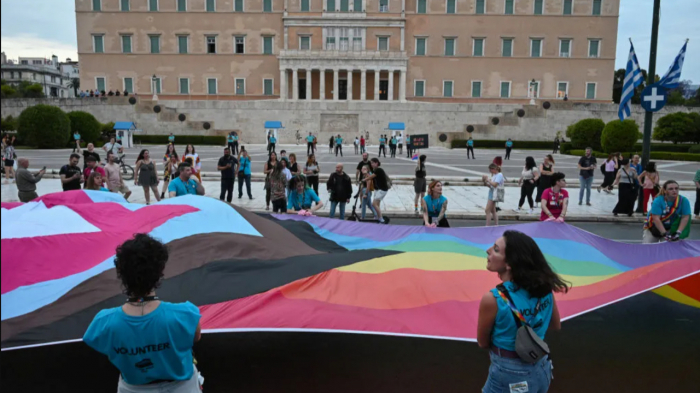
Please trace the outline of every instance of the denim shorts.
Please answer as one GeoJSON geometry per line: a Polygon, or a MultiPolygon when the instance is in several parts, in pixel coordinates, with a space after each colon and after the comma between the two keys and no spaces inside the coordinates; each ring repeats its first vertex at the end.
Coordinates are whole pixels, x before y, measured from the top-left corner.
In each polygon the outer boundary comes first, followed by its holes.
{"type": "Polygon", "coordinates": [[[505,358],[490,352],[491,364],[488,377],[485,385],[482,390],[482,393],[545,393],[548,391],[552,377],[552,364],[548,357],[543,358],[535,364],[527,364],[518,359],[505,358]]]}

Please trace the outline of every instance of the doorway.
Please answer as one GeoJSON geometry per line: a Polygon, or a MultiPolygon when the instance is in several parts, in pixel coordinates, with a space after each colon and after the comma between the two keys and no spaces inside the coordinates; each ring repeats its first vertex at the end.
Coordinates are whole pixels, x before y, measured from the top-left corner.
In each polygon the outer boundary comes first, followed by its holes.
{"type": "Polygon", "coordinates": [[[388,100],[388,89],[389,81],[387,80],[380,80],[380,84],[379,85],[380,89],[379,94],[379,100],[388,100]]]}
{"type": "Polygon", "coordinates": [[[299,86],[298,84],[299,91],[299,95],[298,99],[303,100],[307,99],[307,93],[306,88],[307,84],[306,83],[306,79],[299,79],[299,86]]]}
{"type": "Polygon", "coordinates": [[[347,100],[348,92],[348,81],[346,80],[339,80],[339,100],[347,100]]]}

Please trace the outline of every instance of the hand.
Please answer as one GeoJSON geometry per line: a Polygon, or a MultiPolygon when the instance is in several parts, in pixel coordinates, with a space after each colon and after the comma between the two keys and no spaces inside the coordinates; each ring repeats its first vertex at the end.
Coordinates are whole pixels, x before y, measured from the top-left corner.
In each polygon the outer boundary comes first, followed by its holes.
{"type": "Polygon", "coordinates": [[[300,216],[306,216],[306,210],[302,209],[303,210],[299,210],[297,214],[300,216]]]}
{"type": "Polygon", "coordinates": [[[680,241],[680,236],[677,231],[673,233],[667,233],[665,237],[666,240],[670,242],[680,241]]]}
{"type": "Polygon", "coordinates": [[[138,186],[138,181],[134,181],[134,185],[137,186],[138,186]]]}
{"type": "Polygon", "coordinates": [[[564,217],[562,216],[560,216],[560,217],[556,219],[556,222],[560,223],[564,223],[565,221],[564,217]]]}
{"type": "Polygon", "coordinates": [[[553,217],[549,217],[549,218],[544,221],[546,222],[555,222],[557,219],[553,217]]]}
{"type": "Polygon", "coordinates": [[[431,228],[435,228],[438,226],[434,223],[430,224],[425,224],[426,227],[431,228]]]}

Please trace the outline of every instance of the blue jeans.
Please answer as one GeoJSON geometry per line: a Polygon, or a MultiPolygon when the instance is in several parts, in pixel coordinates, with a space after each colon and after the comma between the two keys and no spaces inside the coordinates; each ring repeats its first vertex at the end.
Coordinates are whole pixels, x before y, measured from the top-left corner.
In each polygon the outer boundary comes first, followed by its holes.
{"type": "Polygon", "coordinates": [[[372,204],[372,192],[367,191],[366,187],[363,191],[367,193],[367,198],[363,198],[362,200],[361,211],[361,219],[364,220],[366,216],[366,208],[369,207],[375,218],[379,216],[378,215],[375,209],[372,204]]]}
{"type": "Polygon", "coordinates": [[[586,202],[590,204],[590,199],[593,177],[593,176],[586,178],[579,176],[580,184],[579,203],[583,202],[584,190],[586,193],[586,202]]]}
{"type": "Polygon", "coordinates": [[[491,365],[489,369],[489,375],[485,385],[482,390],[482,393],[508,393],[512,391],[521,391],[531,393],[545,393],[548,391],[552,377],[552,369],[551,362],[546,356],[535,364],[527,364],[518,359],[514,359],[501,357],[491,352],[491,365]],[[517,390],[518,386],[523,386],[522,390],[517,390]]]}
{"type": "Polygon", "coordinates": [[[339,205],[340,215],[340,219],[344,221],[346,202],[339,202],[331,201],[330,204],[331,204],[330,209],[330,219],[333,219],[335,216],[336,207],[339,205]]]}
{"type": "Polygon", "coordinates": [[[251,189],[251,175],[245,175],[241,173],[243,172],[239,172],[238,177],[239,185],[238,190],[239,198],[241,198],[243,194],[243,184],[245,183],[246,188],[249,198],[252,198],[251,189]]]}

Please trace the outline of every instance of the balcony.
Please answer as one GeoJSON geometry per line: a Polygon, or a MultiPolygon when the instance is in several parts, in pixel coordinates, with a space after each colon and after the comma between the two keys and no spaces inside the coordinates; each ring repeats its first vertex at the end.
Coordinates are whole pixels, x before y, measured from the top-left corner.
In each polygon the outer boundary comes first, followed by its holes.
{"type": "Polygon", "coordinates": [[[393,51],[341,50],[299,50],[294,49],[290,50],[284,50],[280,51],[279,59],[338,59],[379,60],[408,60],[406,52],[393,51]]]}
{"type": "Polygon", "coordinates": [[[316,69],[325,67],[329,69],[337,68],[348,69],[374,69],[378,68],[385,69],[406,69],[408,64],[408,57],[406,52],[372,51],[309,50],[282,50],[279,56],[280,66],[283,70],[287,68],[292,69],[296,68],[303,69],[316,69]]]}

